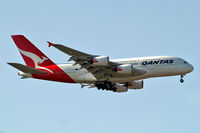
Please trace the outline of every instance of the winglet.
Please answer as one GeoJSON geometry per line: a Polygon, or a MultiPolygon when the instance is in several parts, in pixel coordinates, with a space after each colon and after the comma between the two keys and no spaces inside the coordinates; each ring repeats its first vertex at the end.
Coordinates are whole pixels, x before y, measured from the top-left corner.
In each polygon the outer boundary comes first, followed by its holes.
{"type": "Polygon", "coordinates": [[[54,44],[48,41],[47,42],[49,45],[50,48],[53,44],[54,46],[54,44]]]}

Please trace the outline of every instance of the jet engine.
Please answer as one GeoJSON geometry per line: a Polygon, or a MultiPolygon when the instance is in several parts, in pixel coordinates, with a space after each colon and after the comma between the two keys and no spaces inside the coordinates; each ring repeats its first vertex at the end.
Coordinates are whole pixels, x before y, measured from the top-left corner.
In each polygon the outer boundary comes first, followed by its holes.
{"type": "Polygon", "coordinates": [[[127,85],[128,89],[142,89],[143,87],[143,80],[137,80],[139,81],[135,81],[127,82],[127,85]]]}
{"type": "Polygon", "coordinates": [[[125,64],[117,66],[116,71],[118,74],[132,74],[134,70],[133,67],[133,65],[129,64],[125,64]]]}
{"type": "Polygon", "coordinates": [[[117,84],[115,85],[114,86],[114,92],[124,92],[128,91],[127,87],[122,85],[117,84]]]}
{"type": "Polygon", "coordinates": [[[107,66],[109,63],[109,57],[107,56],[96,56],[98,57],[94,57],[92,60],[92,64],[94,64],[96,66],[107,66]]]}

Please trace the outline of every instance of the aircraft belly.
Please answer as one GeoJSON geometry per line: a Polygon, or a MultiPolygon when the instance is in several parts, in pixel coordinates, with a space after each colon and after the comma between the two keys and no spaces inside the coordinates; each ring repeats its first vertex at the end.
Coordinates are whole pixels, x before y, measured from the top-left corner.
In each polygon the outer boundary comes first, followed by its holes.
{"type": "Polygon", "coordinates": [[[95,77],[90,73],[84,73],[82,74],[81,74],[76,77],[75,78],[76,81],[80,83],[95,83],[93,82],[97,81],[95,77]]]}
{"type": "Polygon", "coordinates": [[[110,78],[110,81],[113,83],[120,83],[127,82],[135,80],[144,79],[140,77],[142,76],[138,76],[136,77],[128,77],[124,78],[126,77],[120,78],[110,78]]]}

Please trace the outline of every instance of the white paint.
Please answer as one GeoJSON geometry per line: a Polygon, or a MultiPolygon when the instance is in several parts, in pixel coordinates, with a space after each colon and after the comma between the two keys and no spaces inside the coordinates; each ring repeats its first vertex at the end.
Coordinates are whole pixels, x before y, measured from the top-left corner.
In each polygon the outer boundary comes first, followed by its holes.
{"type": "MultiPolygon", "coordinates": [[[[140,80],[148,78],[157,77],[171,76],[180,75],[184,75],[192,71],[193,69],[192,65],[191,65],[188,63],[183,63],[186,61],[182,59],[177,57],[167,56],[157,56],[153,57],[145,57],[124,59],[120,59],[110,60],[117,63],[126,64],[133,64],[133,67],[139,69],[147,71],[147,73],[141,76],[121,75],[117,77],[111,77],[110,80],[111,82],[116,83],[121,83],[128,82],[136,80],[140,80]],[[155,61],[156,60],[170,60],[170,59],[174,60],[173,64],[158,64],[147,65],[145,66],[140,64],[144,61],[148,61],[151,60],[155,61]]],[[[71,64],[64,64],[60,65],[57,65],[65,72],[74,80],[79,83],[95,83],[96,79],[92,74],[85,69],[84,68],[80,69],[80,65],[76,65],[74,66],[71,64]],[[79,70],[74,70],[77,69],[79,70]]]]}

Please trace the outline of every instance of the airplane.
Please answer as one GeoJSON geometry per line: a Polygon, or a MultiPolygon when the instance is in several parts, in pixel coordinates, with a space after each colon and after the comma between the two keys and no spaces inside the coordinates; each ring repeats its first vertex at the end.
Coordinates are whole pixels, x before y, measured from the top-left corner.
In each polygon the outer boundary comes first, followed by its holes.
{"type": "Polygon", "coordinates": [[[74,61],[74,63],[56,64],[52,61],[36,47],[26,38],[22,35],[11,35],[12,38],[18,49],[26,64],[26,65],[21,64],[17,63],[7,63],[15,68],[19,70],[18,75],[22,78],[32,78],[53,81],[69,83],[80,83],[82,88],[86,86],[89,88],[93,88],[97,87],[97,89],[102,90],[106,90],[116,92],[126,92],[130,89],[143,89],[143,80],[148,78],[169,76],[173,76],[180,75],[180,82],[184,83],[183,76],[193,71],[193,66],[183,59],[178,57],[168,56],[163,56],[141,57],[137,58],[115,59],[111,59],[107,56],[95,55],[85,53],[65,46],[60,44],[56,44],[48,42],[49,47],[54,47],[57,49],[70,56],[69,61],[74,61]]]}

